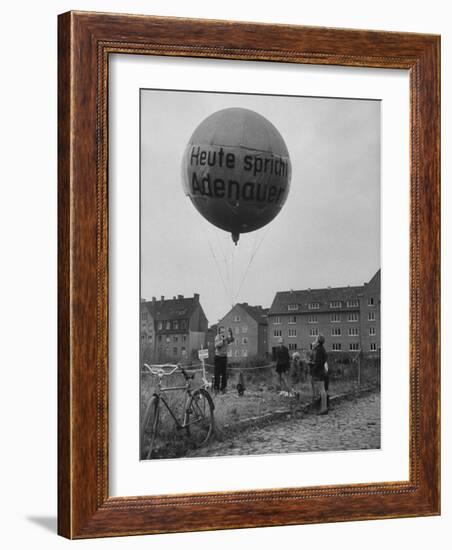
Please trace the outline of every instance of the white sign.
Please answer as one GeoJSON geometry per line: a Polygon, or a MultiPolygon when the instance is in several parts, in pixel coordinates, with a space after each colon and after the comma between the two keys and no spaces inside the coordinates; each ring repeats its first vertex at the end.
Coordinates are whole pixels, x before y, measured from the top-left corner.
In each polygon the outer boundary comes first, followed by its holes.
{"type": "Polygon", "coordinates": [[[198,352],[198,356],[200,360],[207,359],[209,354],[208,349],[200,349],[198,352]]]}

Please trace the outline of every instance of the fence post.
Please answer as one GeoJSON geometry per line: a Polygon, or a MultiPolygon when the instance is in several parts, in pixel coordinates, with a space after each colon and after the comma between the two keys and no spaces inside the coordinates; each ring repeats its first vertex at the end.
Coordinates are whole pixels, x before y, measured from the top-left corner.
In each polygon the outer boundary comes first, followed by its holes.
{"type": "Polygon", "coordinates": [[[357,361],[358,365],[358,386],[362,385],[361,384],[361,350],[359,350],[358,353],[357,361]]]}

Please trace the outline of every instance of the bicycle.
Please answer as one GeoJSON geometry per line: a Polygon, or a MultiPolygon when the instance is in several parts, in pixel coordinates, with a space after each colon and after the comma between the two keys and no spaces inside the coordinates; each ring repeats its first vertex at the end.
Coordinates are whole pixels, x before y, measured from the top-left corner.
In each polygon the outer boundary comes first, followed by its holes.
{"type": "Polygon", "coordinates": [[[198,387],[192,389],[191,382],[196,375],[190,374],[179,364],[175,365],[150,365],[144,364],[149,373],[158,376],[158,385],[147,405],[141,422],[140,431],[141,448],[140,452],[142,459],[151,459],[156,447],[156,441],[159,436],[159,424],[161,403],[165,406],[175,423],[177,431],[184,430],[186,434],[194,443],[197,448],[207,443],[213,431],[214,425],[214,404],[210,394],[207,390],[209,384],[205,376],[204,364],[203,371],[202,384],[198,387]],[[171,391],[184,391],[185,395],[181,418],[179,419],[163,394],[171,391]],[[176,372],[180,372],[185,380],[185,384],[181,386],[172,386],[162,387],[163,378],[176,372]]]}

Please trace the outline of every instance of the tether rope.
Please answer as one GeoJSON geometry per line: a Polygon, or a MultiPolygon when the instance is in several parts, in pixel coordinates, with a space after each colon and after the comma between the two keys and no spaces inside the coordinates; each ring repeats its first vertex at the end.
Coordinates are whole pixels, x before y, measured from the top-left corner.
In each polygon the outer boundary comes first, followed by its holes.
{"type": "MultiPolygon", "coordinates": [[[[274,367],[274,363],[272,363],[261,366],[247,367],[231,367],[227,366],[228,370],[241,370],[245,371],[261,369],[269,368],[274,367]]],[[[166,363],[168,364],[152,364],[148,366],[158,368],[173,368],[179,365],[173,364],[166,363]]],[[[184,365],[184,370],[191,373],[198,372],[202,372],[203,368],[192,368],[184,365]]],[[[204,363],[206,368],[214,369],[214,365],[208,363],[204,363]]],[[[146,374],[153,374],[148,370],[144,371],[141,371],[141,373],[146,374]]]]}
{"type": "MultiPolygon", "coordinates": [[[[261,240],[258,245],[252,253],[248,264],[244,274],[237,292],[235,296],[235,301],[238,298],[249,271],[252,263],[258,252],[261,246],[269,232],[271,228],[271,224],[264,233],[261,240]]],[[[256,244],[257,242],[257,238],[255,242],[256,244]]]]}
{"type": "Polygon", "coordinates": [[[215,253],[209,240],[208,239],[208,244],[212,257],[213,255],[214,261],[216,266],[225,291],[226,296],[229,297],[229,293],[223,277],[222,272],[217,259],[215,253]]]}

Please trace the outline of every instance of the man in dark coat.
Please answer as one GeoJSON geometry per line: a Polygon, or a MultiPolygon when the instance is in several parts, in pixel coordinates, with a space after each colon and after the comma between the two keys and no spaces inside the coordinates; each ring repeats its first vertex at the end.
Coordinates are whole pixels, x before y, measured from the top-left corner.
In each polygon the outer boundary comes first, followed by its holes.
{"type": "Polygon", "coordinates": [[[311,372],[316,392],[320,395],[320,409],[319,414],[323,415],[328,413],[327,402],[327,396],[325,388],[325,381],[327,374],[325,364],[327,361],[327,353],[324,347],[325,337],[321,334],[317,336],[317,337],[313,345],[313,349],[311,365],[311,372]]]}

